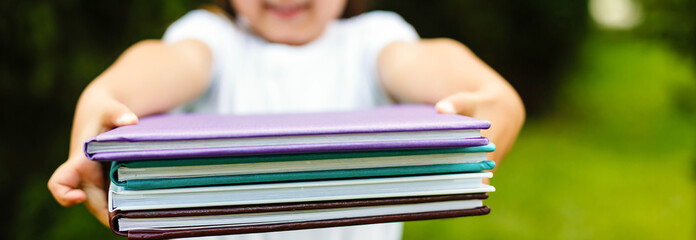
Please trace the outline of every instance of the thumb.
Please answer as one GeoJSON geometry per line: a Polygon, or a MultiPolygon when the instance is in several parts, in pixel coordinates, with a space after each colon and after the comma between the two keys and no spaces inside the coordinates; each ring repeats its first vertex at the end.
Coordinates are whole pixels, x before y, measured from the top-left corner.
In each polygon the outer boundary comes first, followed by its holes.
{"type": "Polygon", "coordinates": [[[464,92],[462,93],[457,93],[449,96],[443,99],[436,103],[435,108],[439,113],[458,114],[469,116],[472,116],[475,110],[478,99],[478,95],[471,93],[464,92]]]}
{"type": "Polygon", "coordinates": [[[113,126],[115,127],[135,124],[139,121],[137,115],[126,106],[123,104],[115,101],[106,106],[106,113],[102,120],[104,125],[113,126]]]}
{"type": "Polygon", "coordinates": [[[106,226],[109,226],[109,219],[107,199],[107,194],[104,188],[97,186],[93,184],[85,184],[83,187],[84,192],[88,195],[85,204],[87,208],[100,222],[106,226]]]}

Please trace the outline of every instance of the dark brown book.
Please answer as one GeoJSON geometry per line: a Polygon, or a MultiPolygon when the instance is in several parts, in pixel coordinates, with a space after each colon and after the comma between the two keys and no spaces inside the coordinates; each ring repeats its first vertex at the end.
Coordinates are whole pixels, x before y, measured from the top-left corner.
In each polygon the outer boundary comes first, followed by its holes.
{"type": "Polygon", "coordinates": [[[482,200],[488,197],[487,193],[468,194],[408,197],[375,199],[349,200],[296,203],[252,205],[208,208],[172,209],[161,210],[113,212],[111,218],[111,228],[117,234],[133,239],[159,239],[202,236],[255,233],[320,228],[394,222],[481,215],[487,214],[491,209],[487,206],[479,206],[463,209],[452,209],[444,211],[434,211],[412,212],[406,213],[359,217],[341,217],[322,219],[317,219],[310,221],[301,221],[266,224],[202,228],[196,227],[190,229],[160,230],[143,229],[126,231],[120,231],[119,219],[137,219],[142,220],[150,218],[175,218],[197,216],[223,216],[243,214],[266,213],[277,213],[288,212],[288,215],[303,211],[352,209],[367,207],[380,207],[419,206],[413,204],[441,204],[467,202],[466,200],[482,200]]]}

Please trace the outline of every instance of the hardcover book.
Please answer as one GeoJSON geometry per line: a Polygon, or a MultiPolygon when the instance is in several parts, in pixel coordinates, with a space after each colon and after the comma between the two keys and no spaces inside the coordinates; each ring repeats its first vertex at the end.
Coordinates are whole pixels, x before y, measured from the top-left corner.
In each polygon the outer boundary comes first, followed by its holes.
{"type": "Polygon", "coordinates": [[[368,199],[291,203],[215,207],[182,209],[114,212],[110,214],[110,226],[115,233],[132,238],[152,239],[261,232],[291,230],[324,227],[331,227],[399,221],[418,220],[436,218],[481,215],[488,213],[489,208],[482,205],[482,200],[489,196],[485,193],[466,194],[368,199]]]}
{"type": "Polygon", "coordinates": [[[127,180],[123,182],[115,181],[113,183],[127,190],[138,190],[159,189],[181,187],[212,186],[210,185],[225,185],[248,184],[278,182],[289,182],[315,180],[342,179],[348,179],[378,177],[443,174],[453,173],[476,172],[493,169],[496,164],[492,161],[484,161],[475,163],[446,164],[415,166],[376,168],[343,169],[318,171],[280,172],[272,173],[229,175],[198,177],[172,178],[143,179],[127,180]]]}
{"type": "Polygon", "coordinates": [[[492,169],[495,165],[493,161],[486,161],[486,154],[496,149],[492,143],[484,146],[462,148],[361,152],[252,156],[166,160],[158,160],[123,162],[113,162],[110,175],[113,183],[128,190],[136,190],[215,185],[329,179],[374,177],[483,171],[492,169]]]}
{"type": "Polygon", "coordinates": [[[339,112],[251,115],[212,115],[196,114],[162,115],[142,118],[137,125],[123,126],[101,134],[85,142],[85,153],[90,159],[102,161],[183,158],[306,153],[317,152],[338,152],[404,149],[415,149],[480,146],[488,144],[488,139],[480,136],[480,130],[489,128],[490,123],[486,121],[454,114],[438,114],[431,105],[397,105],[371,109],[339,112]]]}
{"type": "Polygon", "coordinates": [[[124,211],[206,207],[282,203],[380,198],[460,194],[492,192],[496,189],[482,183],[482,179],[492,177],[492,173],[487,172],[467,173],[375,178],[313,181],[277,183],[213,186],[144,190],[127,190],[122,187],[111,184],[109,192],[108,202],[110,211],[124,211]]]}

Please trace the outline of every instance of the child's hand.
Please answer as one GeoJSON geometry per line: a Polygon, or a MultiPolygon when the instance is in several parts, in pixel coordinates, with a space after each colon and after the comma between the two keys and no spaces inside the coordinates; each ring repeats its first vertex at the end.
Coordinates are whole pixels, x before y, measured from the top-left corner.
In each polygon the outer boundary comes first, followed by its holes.
{"type": "Polygon", "coordinates": [[[84,141],[114,127],[138,123],[138,117],[167,111],[200,95],[208,88],[210,70],[212,66],[212,55],[206,45],[196,40],[186,40],[175,43],[167,44],[154,40],[146,40],[136,44],[123,53],[115,63],[93,81],[83,92],[77,105],[72,129],[69,159],[57,169],[49,180],[48,187],[57,201],[64,206],[70,206],[84,202],[88,208],[103,224],[108,225],[107,199],[105,190],[107,181],[102,172],[101,164],[88,160],[83,152],[84,141]]]}
{"type": "Polygon", "coordinates": [[[48,182],[48,187],[56,200],[63,206],[67,207],[84,202],[87,207],[94,216],[103,224],[108,225],[107,201],[101,166],[99,163],[90,161],[83,156],[72,156],[56,170],[48,182]]]}
{"type": "Polygon", "coordinates": [[[481,132],[482,136],[488,137],[496,146],[496,150],[488,155],[489,159],[495,161],[497,167],[511,148],[524,121],[525,115],[524,107],[519,96],[509,83],[482,61],[464,45],[453,40],[445,39],[434,39],[430,40],[422,40],[416,43],[396,42],[387,45],[380,53],[378,60],[378,67],[381,83],[389,95],[399,102],[415,102],[432,104],[436,102],[436,109],[441,113],[460,114],[490,121],[491,128],[481,132]]]}
{"type": "Polygon", "coordinates": [[[479,100],[479,98],[476,93],[467,92],[457,93],[458,94],[451,95],[437,102],[435,106],[436,110],[440,113],[457,114],[468,116],[472,116],[475,112],[475,108],[479,100]]]}
{"type": "Polygon", "coordinates": [[[103,224],[108,225],[107,201],[105,187],[108,182],[102,172],[101,164],[88,160],[83,152],[84,141],[114,127],[135,124],[139,117],[168,111],[181,104],[193,100],[205,91],[208,87],[212,65],[212,54],[204,43],[196,40],[186,40],[169,44],[154,40],[147,40],[135,44],[122,54],[117,61],[91,83],[83,92],[77,105],[72,131],[69,156],[67,161],[58,168],[48,182],[48,187],[57,201],[64,206],[70,206],[84,202],[88,208],[103,224]]]}
{"type": "Polygon", "coordinates": [[[94,216],[103,224],[108,225],[108,217],[105,180],[102,171],[102,167],[100,163],[87,159],[82,149],[82,142],[86,139],[94,136],[99,133],[117,126],[129,125],[137,123],[138,119],[126,106],[114,101],[107,101],[104,113],[100,117],[95,113],[96,117],[83,120],[76,116],[71,145],[70,155],[67,161],[58,167],[48,182],[48,187],[56,200],[62,205],[67,207],[84,202],[87,207],[94,216]]]}

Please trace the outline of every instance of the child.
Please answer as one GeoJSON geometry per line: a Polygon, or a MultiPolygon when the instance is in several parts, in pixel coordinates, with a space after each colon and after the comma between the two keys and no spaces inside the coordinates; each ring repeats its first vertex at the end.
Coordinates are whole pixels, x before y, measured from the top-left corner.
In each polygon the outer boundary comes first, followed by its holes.
{"type": "MultiPolygon", "coordinates": [[[[57,169],[47,184],[57,201],[65,207],[83,202],[102,223],[107,224],[107,203],[101,165],[86,158],[82,151],[83,141],[115,126],[137,124],[138,117],[169,111],[179,106],[190,111],[229,114],[342,110],[368,107],[395,102],[433,103],[439,112],[466,115],[491,121],[492,129],[482,133],[497,144],[497,150],[488,157],[498,164],[511,147],[523,123],[524,110],[519,96],[507,82],[460,43],[448,39],[421,40],[411,26],[396,14],[387,12],[372,12],[346,19],[338,19],[346,6],[346,0],[233,0],[223,3],[234,17],[227,17],[224,13],[201,10],[192,11],[170,26],[161,41],[151,40],[140,42],[125,51],[113,65],[86,87],[77,104],[71,140],[71,149],[68,160],[57,169]]],[[[398,223],[248,235],[239,238],[354,239],[400,239],[402,225],[398,223]]]]}

